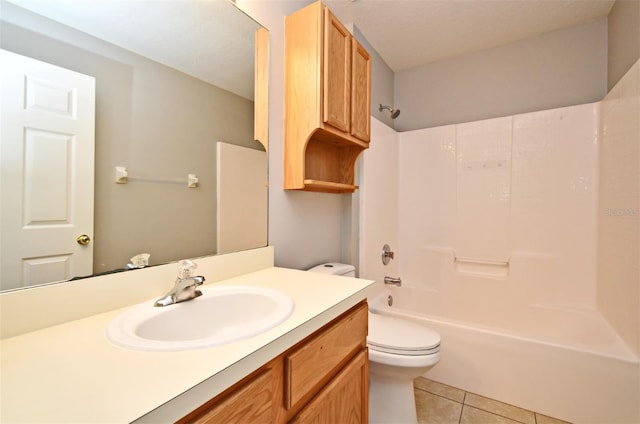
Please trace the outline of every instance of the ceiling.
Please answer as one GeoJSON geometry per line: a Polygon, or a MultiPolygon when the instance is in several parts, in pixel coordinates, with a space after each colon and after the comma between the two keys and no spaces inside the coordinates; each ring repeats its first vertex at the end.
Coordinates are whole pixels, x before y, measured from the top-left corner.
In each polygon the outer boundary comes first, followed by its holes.
{"type": "Polygon", "coordinates": [[[353,23],[357,27],[390,67],[395,72],[451,57],[502,45],[555,30],[590,21],[607,16],[615,0],[325,0],[325,2],[343,23],[353,23]]]}
{"type": "MultiPolygon", "coordinates": [[[[323,0],[342,22],[355,24],[394,72],[432,62],[509,43],[606,16],[616,0],[323,0]]],[[[248,98],[253,97],[253,87],[245,83],[253,78],[253,32],[259,26],[229,6],[229,0],[118,0],[0,0],[12,2],[168,65],[179,64],[183,71],[248,98]],[[244,76],[239,80],[216,80],[216,69],[233,69],[227,75],[244,76]],[[234,38],[221,37],[218,30],[223,28],[225,33],[235,32],[234,38]]],[[[311,0],[302,0],[306,5],[311,0]]]]}

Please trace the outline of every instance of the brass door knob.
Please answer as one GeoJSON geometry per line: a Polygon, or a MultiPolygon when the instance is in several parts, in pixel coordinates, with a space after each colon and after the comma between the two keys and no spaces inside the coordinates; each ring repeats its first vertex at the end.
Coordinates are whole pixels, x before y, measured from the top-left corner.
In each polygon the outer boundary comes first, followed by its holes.
{"type": "Polygon", "coordinates": [[[83,245],[87,245],[90,243],[91,239],[88,235],[84,234],[78,236],[76,240],[78,244],[83,245]]]}

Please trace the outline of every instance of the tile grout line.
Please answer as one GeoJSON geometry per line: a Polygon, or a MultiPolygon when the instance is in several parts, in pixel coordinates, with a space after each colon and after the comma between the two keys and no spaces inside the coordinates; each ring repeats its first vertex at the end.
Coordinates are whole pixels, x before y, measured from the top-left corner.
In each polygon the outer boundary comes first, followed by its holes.
{"type": "Polygon", "coordinates": [[[464,404],[464,400],[463,398],[463,402],[458,401],[454,399],[452,399],[446,396],[423,389],[418,387],[414,387],[414,391],[417,390],[419,390],[425,393],[431,394],[432,395],[437,396],[443,399],[457,403],[462,405],[464,404]]]}
{"type": "MultiPolygon", "coordinates": [[[[513,418],[482,408],[484,407],[466,404],[466,394],[469,392],[465,392],[464,401],[465,399],[465,404],[473,408],[498,416],[502,417],[521,424],[526,424],[526,423],[515,418],[513,418]]],[[[529,412],[533,414],[534,420],[534,424],[537,424],[536,412],[531,410],[526,409],[507,403],[490,398],[474,393],[471,394],[496,402],[518,409],[522,411],[529,412]]]]}
{"type": "MultiPolygon", "coordinates": [[[[463,405],[463,410],[465,405],[471,408],[486,412],[492,415],[500,417],[522,424],[526,424],[526,423],[517,419],[513,418],[485,409],[482,407],[469,404],[466,403],[466,399],[468,392],[464,390],[463,405]]],[[[537,424],[536,415],[534,411],[527,410],[505,403],[507,405],[515,407],[523,410],[524,411],[531,412],[534,416],[534,424],[537,424]]],[[[493,400],[494,399],[483,397],[487,399],[493,400]]],[[[481,396],[474,393],[473,394],[477,396],[481,396]]],[[[462,417],[462,410],[461,415],[462,417]]],[[[497,401],[495,402],[501,402],[497,401]]]]}
{"type": "MultiPolygon", "coordinates": [[[[526,424],[526,423],[517,419],[513,418],[503,415],[490,411],[487,410],[480,407],[467,404],[463,405],[468,407],[482,411],[495,416],[507,419],[516,423],[522,424],[526,424]]],[[[533,411],[528,411],[531,412],[533,411]]]]}
{"type": "Polygon", "coordinates": [[[463,391],[463,398],[462,407],[460,411],[460,415],[458,420],[458,424],[460,424],[462,420],[462,417],[466,401],[467,391],[463,391]]]}

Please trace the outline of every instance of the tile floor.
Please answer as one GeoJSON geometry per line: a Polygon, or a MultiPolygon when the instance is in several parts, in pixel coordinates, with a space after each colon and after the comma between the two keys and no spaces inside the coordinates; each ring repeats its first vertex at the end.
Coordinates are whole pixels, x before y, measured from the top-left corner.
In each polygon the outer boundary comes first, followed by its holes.
{"type": "Polygon", "coordinates": [[[414,381],[415,394],[418,419],[419,424],[568,424],[563,421],[487,398],[421,377],[414,381]]]}

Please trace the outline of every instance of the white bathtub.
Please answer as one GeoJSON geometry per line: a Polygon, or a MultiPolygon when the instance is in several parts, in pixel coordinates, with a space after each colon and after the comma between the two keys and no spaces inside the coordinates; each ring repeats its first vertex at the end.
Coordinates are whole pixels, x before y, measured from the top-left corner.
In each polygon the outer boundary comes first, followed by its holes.
{"type": "Polygon", "coordinates": [[[425,375],[431,379],[511,404],[576,423],[639,423],[640,419],[639,359],[634,355],[597,311],[563,308],[552,305],[529,305],[521,307],[489,304],[480,302],[464,305],[448,302],[437,292],[411,287],[389,287],[369,301],[371,311],[398,316],[422,323],[439,332],[442,338],[440,363],[425,375]],[[388,295],[393,297],[393,306],[387,304],[388,295]]]}

